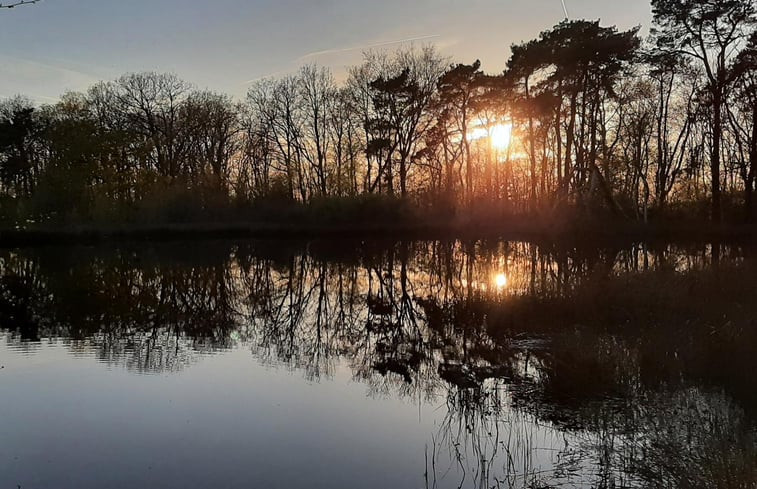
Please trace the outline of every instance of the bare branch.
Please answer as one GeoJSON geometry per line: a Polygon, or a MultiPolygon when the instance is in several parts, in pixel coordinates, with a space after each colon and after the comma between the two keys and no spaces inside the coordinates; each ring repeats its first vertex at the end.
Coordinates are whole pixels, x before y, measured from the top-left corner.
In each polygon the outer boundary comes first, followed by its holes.
{"type": "Polygon", "coordinates": [[[8,9],[23,5],[34,4],[38,3],[41,0],[19,0],[13,3],[3,4],[5,3],[0,3],[0,8],[6,8],[8,9]]]}

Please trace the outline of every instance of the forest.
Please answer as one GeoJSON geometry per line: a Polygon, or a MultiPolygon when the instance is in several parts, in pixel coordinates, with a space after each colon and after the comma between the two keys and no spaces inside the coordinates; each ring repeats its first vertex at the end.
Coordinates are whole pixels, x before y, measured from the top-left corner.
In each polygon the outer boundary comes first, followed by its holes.
{"type": "Polygon", "coordinates": [[[456,64],[431,46],[371,52],[341,80],[327,67],[306,64],[295,74],[253,82],[244,100],[192,86],[174,74],[134,73],[62,96],[57,103],[39,106],[22,95],[0,101],[0,228],[72,224],[226,222],[298,219],[347,222],[417,220],[496,222],[516,218],[546,222],[591,220],[641,223],[681,221],[742,224],[754,220],[754,195],[757,172],[757,9],[751,0],[652,0],[653,23],[648,36],[641,37],[641,27],[625,31],[590,20],[566,20],[529,41],[513,45],[503,73],[487,74],[479,62],[456,64]]]}

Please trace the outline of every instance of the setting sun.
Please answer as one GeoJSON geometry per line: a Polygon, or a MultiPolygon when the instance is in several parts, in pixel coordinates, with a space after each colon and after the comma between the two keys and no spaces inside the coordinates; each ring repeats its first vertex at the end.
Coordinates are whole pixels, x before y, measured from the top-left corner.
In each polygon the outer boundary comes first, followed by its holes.
{"type": "Polygon", "coordinates": [[[492,147],[499,150],[507,150],[510,146],[512,138],[512,124],[499,124],[492,127],[490,135],[490,139],[492,147]]]}
{"type": "Polygon", "coordinates": [[[472,129],[468,134],[468,141],[476,141],[488,139],[492,149],[503,151],[508,150],[512,142],[512,134],[513,128],[512,124],[507,123],[497,124],[487,127],[483,125],[472,129]]]}

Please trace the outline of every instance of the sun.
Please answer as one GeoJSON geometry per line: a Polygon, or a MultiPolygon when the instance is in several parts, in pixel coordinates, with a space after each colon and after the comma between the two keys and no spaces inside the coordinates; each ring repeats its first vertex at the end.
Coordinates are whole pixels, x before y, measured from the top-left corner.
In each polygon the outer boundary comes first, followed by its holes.
{"type": "Polygon", "coordinates": [[[512,139],[512,124],[497,124],[492,127],[490,133],[490,141],[493,148],[499,150],[507,150],[510,146],[512,139]]]}
{"type": "Polygon", "coordinates": [[[502,273],[499,274],[498,274],[494,277],[494,281],[497,288],[497,289],[502,290],[506,288],[507,288],[509,282],[506,274],[502,273]]]}
{"type": "Polygon", "coordinates": [[[505,151],[509,149],[512,143],[513,135],[513,126],[509,123],[500,123],[489,126],[482,124],[469,130],[467,137],[468,141],[483,141],[487,140],[492,150],[505,151]]]}

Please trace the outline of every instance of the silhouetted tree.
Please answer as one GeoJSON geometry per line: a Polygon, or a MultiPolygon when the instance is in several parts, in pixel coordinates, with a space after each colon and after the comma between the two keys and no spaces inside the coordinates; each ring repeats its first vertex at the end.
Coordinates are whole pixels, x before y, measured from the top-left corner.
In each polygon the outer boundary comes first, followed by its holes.
{"type": "Polygon", "coordinates": [[[711,107],[711,130],[712,142],[710,154],[710,166],[712,194],[712,220],[719,223],[722,217],[721,194],[721,159],[723,132],[723,111],[727,95],[727,90],[732,81],[729,70],[729,62],[734,53],[734,49],[748,34],[748,29],[755,23],[755,6],[751,0],[652,0],[655,27],[653,31],[659,49],[666,52],[694,59],[701,65],[705,72],[708,83],[706,89],[711,107]]]}
{"type": "MultiPolygon", "coordinates": [[[[598,186],[604,199],[612,209],[617,211],[617,205],[614,200],[610,170],[610,156],[607,152],[606,133],[600,130],[604,120],[603,103],[615,95],[614,88],[626,65],[634,60],[640,43],[636,29],[619,33],[615,27],[601,27],[598,22],[582,21],[565,21],[549,31],[544,32],[538,40],[514,48],[509,67],[512,76],[523,81],[530,97],[530,86],[527,82],[539,71],[544,72],[544,88],[549,87],[558,99],[567,101],[567,124],[564,137],[565,147],[563,152],[561,141],[556,152],[563,156],[562,181],[561,189],[564,197],[572,190],[577,194],[580,202],[588,192],[598,186]]],[[[563,117],[561,113],[556,124],[559,141],[563,117]]]]}
{"type": "Polygon", "coordinates": [[[757,175],[757,33],[753,33],[750,37],[748,44],[737,56],[731,68],[731,76],[734,82],[733,100],[729,107],[729,120],[732,126],[735,139],[742,155],[740,169],[740,173],[744,186],[744,198],[745,218],[750,221],[753,216],[753,198],[755,182],[757,175]]]}
{"type": "Polygon", "coordinates": [[[38,112],[29,100],[18,97],[3,102],[0,106],[0,183],[6,193],[15,198],[30,197],[35,188],[36,178],[41,170],[36,144],[41,134],[42,128],[38,116],[38,112]]]}
{"type": "Polygon", "coordinates": [[[433,49],[428,48],[418,52],[399,52],[394,60],[390,60],[389,74],[381,74],[370,85],[374,114],[367,122],[371,133],[367,148],[368,155],[379,155],[382,160],[377,179],[371,186],[371,192],[375,189],[382,178],[386,180],[388,193],[393,195],[395,168],[399,177],[400,193],[403,198],[408,195],[408,177],[415,154],[421,150],[418,146],[431,123],[428,112],[444,62],[433,49]]]}
{"type": "Polygon", "coordinates": [[[481,64],[479,60],[470,65],[458,64],[450,69],[439,79],[438,86],[439,102],[443,108],[440,116],[454,123],[454,133],[459,140],[464,158],[466,181],[466,192],[468,203],[472,202],[474,197],[473,178],[473,163],[471,153],[471,144],[469,135],[474,124],[476,97],[481,88],[481,80],[484,73],[480,70],[481,64]]]}

